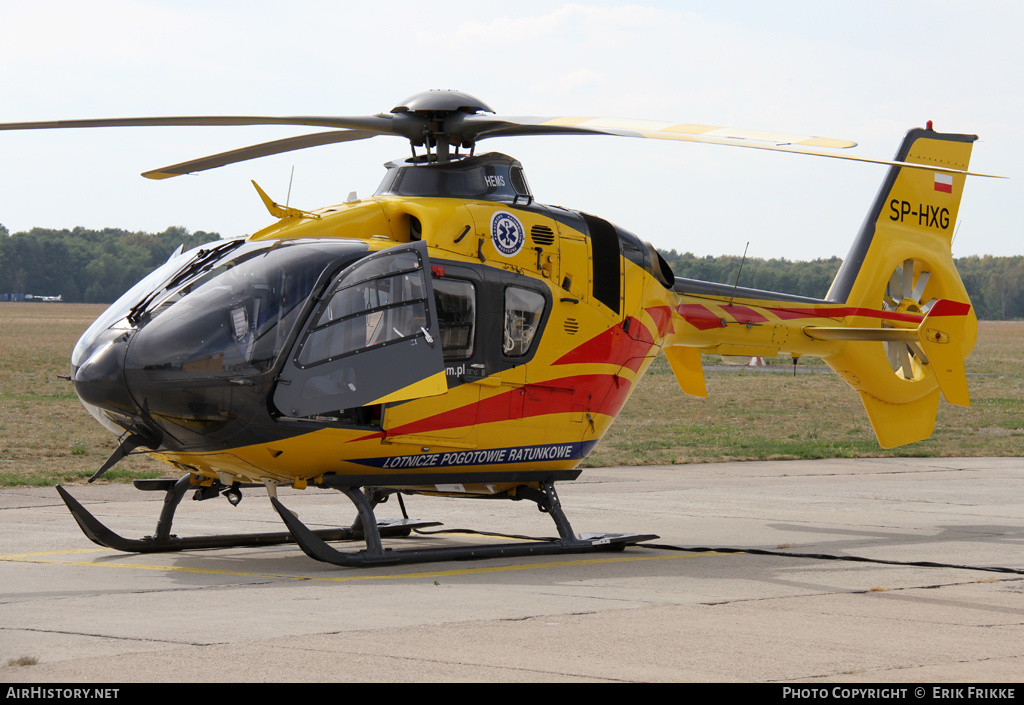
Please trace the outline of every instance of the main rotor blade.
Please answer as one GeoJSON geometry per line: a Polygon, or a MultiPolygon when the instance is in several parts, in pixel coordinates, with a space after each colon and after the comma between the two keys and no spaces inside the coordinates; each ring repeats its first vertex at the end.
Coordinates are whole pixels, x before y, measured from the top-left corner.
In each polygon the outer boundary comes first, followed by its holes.
{"type": "MultiPolygon", "coordinates": [[[[844,149],[856,146],[856,142],[841,139],[750,130],[707,125],[646,120],[582,117],[509,117],[482,115],[469,115],[462,118],[459,122],[477,133],[480,140],[489,137],[530,134],[604,134],[620,136],[641,137],[730,144],[734,141],[756,141],[784,145],[838,149],[844,149]]],[[[458,130],[450,130],[457,135],[458,130]]]]}
{"type": "Polygon", "coordinates": [[[197,116],[112,118],[27,122],[0,123],[0,130],[21,130],[110,127],[155,126],[240,126],[263,125],[299,125],[353,129],[368,129],[383,133],[399,134],[394,130],[396,123],[395,116],[380,114],[369,116],[339,117],[313,116],[278,117],[258,116],[197,116]]]}
{"type": "MultiPolygon", "coordinates": [[[[12,130],[147,126],[235,126],[258,125],[306,125],[402,136],[411,141],[413,145],[455,143],[459,142],[468,147],[483,139],[497,137],[538,135],[594,134],[703,143],[742,147],[928,170],[935,172],[1006,178],[929,164],[918,164],[848,155],[832,151],[856,146],[852,141],[804,135],[756,131],[697,124],[586,117],[504,117],[478,113],[470,114],[460,109],[449,113],[447,109],[438,114],[422,115],[412,112],[342,117],[296,116],[292,117],[243,116],[146,117],[0,123],[0,130],[12,130]]],[[[161,178],[229,163],[303,147],[281,144],[282,148],[237,158],[234,152],[223,153],[232,156],[220,164],[197,160],[146,173],[151,178],[161,178]]],[[[348,136],[335,141],[366,138],[348,136]]],[[[327,144],[329,141],[304,145],[327,144]]]]}
{"type": "Polygon", "coordinates": [[[163,179],[185,174],[203,171],[234,163],[285,152],[323,145],[371,138],[384,133],[368,130],[336,130],[305,135],[262,143],[196,159],[142,173],[144,177],[152,179],[163,179]]]}
{"type": "Polygon", "coordinates": [[[693,124],[678,124],[641,120],[629,120],[583,117],[508,117],[484,115],[455,115],[457,123],[448,129],[450,133],[470,142],[495,137],[531,135],[597,134],[638,138],[659,139],[731,146],[841,159],[883,165],[922,169],[938,172],[995,178],[1006,177],[932,165],[862,157],[823,150],[855,147],[855,142],[831,138],[755,131],[693,124]]]}

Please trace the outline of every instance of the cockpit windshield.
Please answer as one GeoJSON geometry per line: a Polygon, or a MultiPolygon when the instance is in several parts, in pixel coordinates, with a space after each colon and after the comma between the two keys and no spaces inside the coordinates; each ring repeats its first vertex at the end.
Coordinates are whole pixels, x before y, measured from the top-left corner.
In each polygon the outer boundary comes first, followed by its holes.
{"type": "Polygon", "coordinates": [[[166,290],[167,283],[181,271],[190,266],[212,249],[228,245],[232,248],[242,244],[243,240],[232,240],[216,244],[210,243],[199,246],[187,252],[173,255],[162,265],[138,282],[120,297],[100,316],[95,320],[81,337],[72,353],[71,364],[76,368],[80,366],[91,347],[93,342],[102,332],[124,320],[133,311],[140,310],[158,294],[166,290]]]}
{"type": "Polygon", "coordinates": [[[365,253],[365,245],[348,242],[314,241],[267,241],[243,243],[218,257],[204,260],[200,258],[175,274],[160,294],[132,308],[127,320],[138,329],[128,349],[127,368],[145,370],[150,377],[189,379],[265,372],[270,369],[284,348],[294,323],[311,291],[325,269],[344,265],[365,253]]]}

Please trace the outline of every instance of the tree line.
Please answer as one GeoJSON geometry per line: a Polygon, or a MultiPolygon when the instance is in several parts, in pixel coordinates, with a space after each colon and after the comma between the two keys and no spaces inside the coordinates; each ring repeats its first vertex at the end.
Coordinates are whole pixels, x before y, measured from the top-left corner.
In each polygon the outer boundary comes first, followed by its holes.
{"type": "MultiPolygon", "coordinates": [[[[58,230],[38,228],[12,234],[0,224],[0,294],[62,295],[64,302],[110,303],[148,273],[164,262],[180,244],[186,250],[221,238],[217,233],[199,231],[192,233],[181,227],[170,227],[160,233],[133,232],[117,229],[92,230],[80,228],[58,230]]],[[[741,273],[739,256],[704,256],[660,250],[678,277],[734,284],[739,273],[739,286],[820,298],[824,297],[842,262],[840,257],[808,261],[750,258],[743,261],[741,273]]],[[[995,257],[987,255],[957,258],[955,262],[979,317],[991,320],[1024,319],[1024,256],[995,257]]]]}
{"type": "Polygon", "coordinates": [[[119,229],[92,230],[81,228],[58,230],[39,228],[11,234],[0,224],[0,294],[60,296],[65,303],[111,303],[152,270],[164,263],[180,244],[186,250],[220,238],[217,233],[198,232],[192,233],[181,227],[170,227],[160,233],[131,232],[119,229]]]}
{"type": "MultiPolygon", "coordinates": [[[[691,253],[659,250],[677,276],[699,280],[735,284],[739,273],[739,286],[818,298],[824,298],[843,261],[838,257],[808,261],[749,258],[742,262],[739,256],[712,256],[698,257],[691,253]]],[[[986,255],[955,258],[955,263],[978,317],[985,320],[1024,319],[1024,256],[996,256],[986,255]]]]}

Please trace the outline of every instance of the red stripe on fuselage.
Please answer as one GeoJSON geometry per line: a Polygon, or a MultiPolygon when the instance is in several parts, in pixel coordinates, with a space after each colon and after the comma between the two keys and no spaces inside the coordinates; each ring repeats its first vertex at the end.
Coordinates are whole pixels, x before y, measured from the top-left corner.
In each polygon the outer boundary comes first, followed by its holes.
{"type": "Polygon", "coordinates": [[[762,323],[768,321],[768,319],[754,310],[746,306],[729,304],[722,307],[727,313],[732,315],[735,320],[740,323],[762,323]]]}
{"type": "Polygon", "coordinates": [[[786,320],[801,318],[844,318],[850,316],[856,316],[874,318],[912,323],[918,323],[923,319],[923,314],[903,313],[858,307],[841,307],[835,308],[814,307],[810,308],[771,308],[767,310],[779,317],[786,320]]]}
{"type": "Polygon", "coordinates": [[[610,364],[626,367],[636,373],[655,342],[648,328],[636,318],[629,316],[626,320],[629,330],[628,334],[621,324],[606,330],[575,348],[554,362],[553,365],[579,364],[610,364]]]}
{"type": "Polygon", "coordinates": [[[628,395],[631,384],[628,379],[615,375],[594,374],[565,377],[538,383],[529,383],[486,399],[390,429],[385,432],[366,435],[349,442],[380,438],[386,435],[415,435],[479,424],[507,421],[511,418],[523,418],[578,411],[614,416],[620,410],[628,395]],[[514,416],[509,412],[515,408],[514,416]]]}
{"type": "Polygon", "coordinates": [[[656,329],[659,337],[663,337],[672,331],[673,328],[671,320],[672,316],[672,311],[671,307],[666,305],[646,308],[645,310],[650,317],[654,320],[656,329]]]}
{"type": "MultiPolygon", "coordinates": [[[[922,314],[903,313],[859,307],[840,307],[788,307],[782,308],[764,307],[763,310],[774,315],[783,320],[789,320],[803,318],[842,318],[850,316],[858,316],[913,323],[918,323],[924,318],[922,314]]],[[[700,330],[708,330],[722,325],[722,318],[701,304],[683,304],[676,307],[676,311],[689,323],[700,330]]],[[[762,323],[771,320],[753,309],[745,306],[722,304],[722,309],[740,323],[762,323]]]]}
{"type": "Polygon", "coordinates": [[[689,323],[699,330],[707,330],[722,326],[722,318],[703,305],[697,304],[682,304],[676,307],[676,311],[689,323]]]}

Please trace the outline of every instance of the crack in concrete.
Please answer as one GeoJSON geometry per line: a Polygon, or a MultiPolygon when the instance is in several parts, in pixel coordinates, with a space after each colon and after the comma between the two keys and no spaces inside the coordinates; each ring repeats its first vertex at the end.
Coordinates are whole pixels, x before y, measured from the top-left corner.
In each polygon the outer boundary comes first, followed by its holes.
{"type": "Polygon", "coordinates": [[[0,627],[0,632],[12,632],[56,634],[133,642],[164,643],[168,644],[205,647],[227,645],[229,642],[195,642],[176,640],[119,636],[116,635],[62,630],[44,629],[36,628],[0,627]]]}
{"type": "Polygon", "coordinates": [[[236,582],[217,584],[147,589],[136,589],[117,591],[85,592],[70,594],[35,594],[27,599],[0,600],[0,606],[19,605],[28,603],[58,601],[126,595],[143,595],[210,590],[233,589],[240,587],[245,587],[263,585],[276,585],[279,581],[269,580],[249,582],[236,582]]]}
{"type": "MultiPolygon", "coordinates": [[[[636,681],[602,675],[585,674],[554,670],[497,664],[471,662],[462,660],[445,660],[425,657],[354,651],[331,652],[342,655],[374,658],[379,659],[384,658],[405,661],[414,663],[435,664],[457,667],[474,667],[504,671],[542,674],[558,677],[568,677],[609,682],[631,683],[636,681]]],[[[314,649],[304,649],[322,655],[324,651],[314,649]]]]}
{"type": "MultiPolygon", "coordinates": [[[[862,676],[873,673],[886,673],[927,667],[946,666],[947,662],[925,663],[899,665],[884,667],[839,671],[828,673],[794,677],[795,678],[768,680],[764,682],[777,683],[810,682],[815,680],[854,675],[862,676]]],[[[964,664],[977,664],[991,661],[1018,660],[1023,657],[1016,655],[1008,655],[1006,656],[994,656],[975,659],[961,659],[949,663],[964,664]]],[[[876,688],[888,687],[892,688],[903,687],[897,683],[890,685],[875,685],[876,688]]],[[[861,687],[870,687],[866,685],[861,687]]]]}
{"type": "MultiPolygon", "coordinates": [[[[837,590],[800,594],[736,599],[696,603],[705,606],[719,606],[750,602],[755,603],[799,598],[816,597],[835,595],[859,595],[882,594],[889,592],[900,592],[918,590],[932,590],[953,587],[983,584],[976,580],[927,585],[919,585],[878,589],[873,588],[865,589],[855,589],[837,590]]],[[[994,582],[1016,582],[1024,580],[1024,578],[1005,578],[994,582]]],[[[987,625],[991,626],[1004,626],[1002,625],[987,625]]]]}

